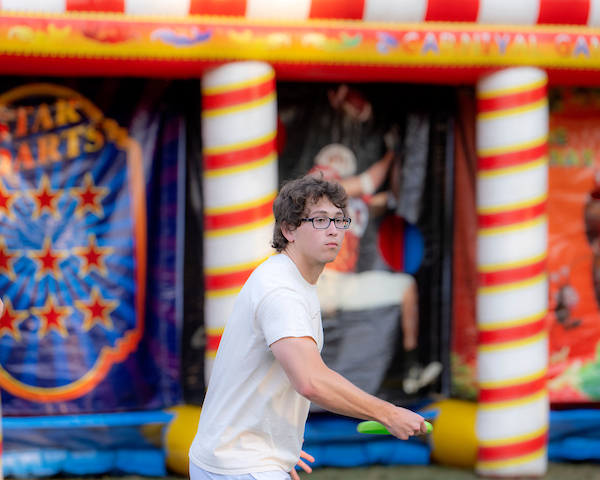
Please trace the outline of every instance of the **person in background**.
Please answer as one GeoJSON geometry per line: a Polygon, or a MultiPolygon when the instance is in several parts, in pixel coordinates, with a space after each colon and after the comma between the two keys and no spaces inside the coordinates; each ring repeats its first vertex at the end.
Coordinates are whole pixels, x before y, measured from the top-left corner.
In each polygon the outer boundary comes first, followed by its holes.
{"type": "Polygon", "coordinates": [[[357,272],[356,266],[360,252],[360,243],[370,217],[384,213],[392,192],[379,190],[388,176],[394,157],[393,141],[386,141],[388,148],[384,156],[361,174],[357,175],[357,160],[351,149],[341,144],[331,144],[322,148],[315,157],[314,166],[308,174],[323,176],[327,180],[339,182],[347,192],[349,213],[353,219],[340,252],[335,261],[326,265],[317,288],[318,295],[324,315],[339,320],[336,347],[337,351],[329,361],[331,367],[353,379],[363,389],[375,395],[380,388],[392,359],[393,340],[397,335],[397,328],[390,327],[377,309],[398,305],[400,312],[399,326],[402,332],[402,339],[407,375],[401,382],[404,392],[410,395],[434,381],[441,374],[442,366],[440,362],[431,362],[424,368],[417,363],[419,325],[418,290],[414,277],[407,273],[380,269],[357,272]],[[364,322],[372,323],[379,318],[382,322],[379,328],[365,326],[356,320],[363,311],[364,322]],[[378,346],[376,359],[372,350],[358,348],[357,342],[378,346]]]}

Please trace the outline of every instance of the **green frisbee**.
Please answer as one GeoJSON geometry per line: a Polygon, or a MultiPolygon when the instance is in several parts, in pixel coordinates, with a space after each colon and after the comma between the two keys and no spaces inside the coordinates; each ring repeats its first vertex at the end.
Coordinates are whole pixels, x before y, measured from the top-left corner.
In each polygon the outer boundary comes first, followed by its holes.
{"type": "MultiPolygon", "coordinates": [[[[380,423],[375,421],[362,421],[357,426],[357,430],[359,433],[372,434],[385,434],[390,435],[389,431],[380,423]]],[[[431,423],[425,421],[427,429],[427,433],[431,433],[433,431],[433,427],[431,423]]]]}

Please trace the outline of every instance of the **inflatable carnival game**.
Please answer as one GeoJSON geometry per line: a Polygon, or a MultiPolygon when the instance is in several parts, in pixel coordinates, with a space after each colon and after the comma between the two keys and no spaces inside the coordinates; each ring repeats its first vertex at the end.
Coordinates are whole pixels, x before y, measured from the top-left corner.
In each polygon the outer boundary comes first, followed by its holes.
{"type": "Polygon", "coordinates": [[[548,461],[599,461],[600,335],[600,8],[599,0],[154,0],[4,0],[0,1],[0,296],[6,307],[0,321],[3,475],[17,478],[110,473],[162,476],[169,470],[187,474],[187,456],[218,347],[236,294],[255,267],[271,255],[272,203],[283,180],[308,173],[339,181],[348,191],[352,223],[339,257],[323,271],[318,287],[325,338],[324,362],[370,393],[419,410],[434,426],[428,438],[408,441],[357,433],[356,422],[312,408],[306,430],[305,448],[317,458],[316,466],[440,463],[470,468],[485,477],[544,476],[548,461]]]}

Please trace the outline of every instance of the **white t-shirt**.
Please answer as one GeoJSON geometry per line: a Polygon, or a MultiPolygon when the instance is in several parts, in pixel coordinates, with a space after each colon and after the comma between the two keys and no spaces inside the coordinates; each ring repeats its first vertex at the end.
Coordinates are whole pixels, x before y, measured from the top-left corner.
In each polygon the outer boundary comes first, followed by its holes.
{"type": "Polygon", "coordinates": [[[278,470],[291,471],[299,459],[310,402],[295,391],[288,378],[269,348],[276,341],[286,337],[312,337],[321,351],[323,344],[323,333],[320,309],[315,287],[306,281],[290,258],[282,254],[269,258],[255,270],[241,290],[234,304],[232,314],[226,326],[216,357],[202,410],[197,433],[190,449],[190,461],[208,472],[229,475],[278,470]]]}

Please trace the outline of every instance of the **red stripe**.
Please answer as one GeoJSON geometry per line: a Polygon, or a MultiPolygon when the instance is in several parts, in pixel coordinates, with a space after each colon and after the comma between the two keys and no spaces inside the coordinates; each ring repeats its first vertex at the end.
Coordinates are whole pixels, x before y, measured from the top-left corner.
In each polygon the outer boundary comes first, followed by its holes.
{"type": "Polygon", "coordinates": [[[254,269],[254,266],[253,268],[237,271],[231,273],[214,275],[206,274],[205,277],[205,291],[211,291],[243,286],[246,281],[254,269]]]}
{"type": "Polygon", "coordinates": [[[204,215],[204,225],[205,231],[233,227],[258,221],[266,218],[272,215],[272,210],[273,200],[269,200],[268,202],[260,205],[229,213],[213,215],[207,214],[204,215]]]}
{"type": "Polygon", "coordinates": [[[521,457],[537,452],[545,446],[547,442],[547,433],[545,433],[532,439],[508,445],[489,447],[479,446],[478,461],[494,461],[503,460],[521,457]]]}
{"type": "Polygon", "coordinates": [[[212,95],[204,95],[202,98],[202,106],[203,110],[209,110],[227,107],[234,105],[246,103],[266,96],[275,91],[275,79],[271,78],[265,82],[238,90],[229,91],[229,92],[212,95]]]}
{"type": "Polygon", "coordinates": [[[515,210],[490,214],[482,214],[478,215],[478,224],[479,228],[488,228],[497,227],[515,224],[531,220],[540,216],[546,212],[546,199],[538,204],[515,210]]]}
{"type": "Polygon", "coordinates": [[[102,12],[109,12],[124,13],[125,9],[124,0],[66,0],[66,11],[79,11],[102,12]]]}
{"type": "Polygon", "coordinates": [[[210,170],[238,166],[262,159],[275,152],[276,148],[275,138],[259,145],[226,153],[210,155],[205,154],[203,161],[204,170],[210,170]]]}
{"type": "Polygon", "coordinates": [[[480,403],[492,403],[509,401],[518,399],[522,399],[540,392],[546,388],[546,377],[545,375],[540,378],[533,381],[508,387],[490,389],[480,388],[478,399],[480,403]]]}
{"type": "Polygon", "coordinates": [[[216,351],[219,347],[222,336],[222,334],[219,334],[215,335],[207,333],[206,336],[206,350],[209,351],[216,351]]]}
{"type": "Polygon", "coordinates": [[[526,324],[513,327],[488,331],[479,331],[478,336],[478,343],[481,345],[490,345],[512,341],[518,340],[534,336],[542,332],[545,327],[545,315],[542,319],[526,324]]]}
{"type": "Polygon", "coordinates": [[[450,22],[454,21],[459,22],[476,22],[478,13],[479,4],[479,0],[463,0],[459,2],[446,0],[429,0],[425,21],[435,21],[450,22]]]}
{"type": "Polygon", "coordinates": [[[363,16],[364,6],[365,0],[312,0],[309,14],[309,18],[314,19],[345,19],[360,20],[363,16]]]}
{"type": "Polygon", "coordinates": [[[512,108],[536,102],[543,99],[547,96],[547,89],[546,84],[540,87],[535,89],[509,95],[505,95],[491,98],[479,99],[477,101],[477,107],[478,113],[482,113],[512,108]]]}
{"type": "Polygon", "coordinates": [[[528,265],[522,267],[497,271],[491,272],[482,272],[478,273],[478,277],[479,285],[484,287],[501,285],[509,283],[513,283],[519,281],[534,277],[543,273],[546,269],[546,259],[543,260],[534,264],[528,265]]]}
{"type": "Polygon", "coordinates": [[[246,13],[246,0],[191,0],[190,5],[190,15],[210,15],[227,16],[244,17],[246,13]]]}
{"type": "Polygon", "coordinates": [[[537,22],[539,24],[583,25],[587,24],[588,17],[590,9],[590,4],[589,0],[569,0],[568,2],[564,0],[540,0],[540,5],[539,14],[537,22]]]}
{"type": "Polygon", "coordinates": [[[547,154],[547,143],[545,142],[540,145],[532,148],[531,148],[509,153],[489,156],[480,156],[478,160],[478,166],[479,170],[490,170],[514,166],[530,162],[541,158],[547,154]]]}

